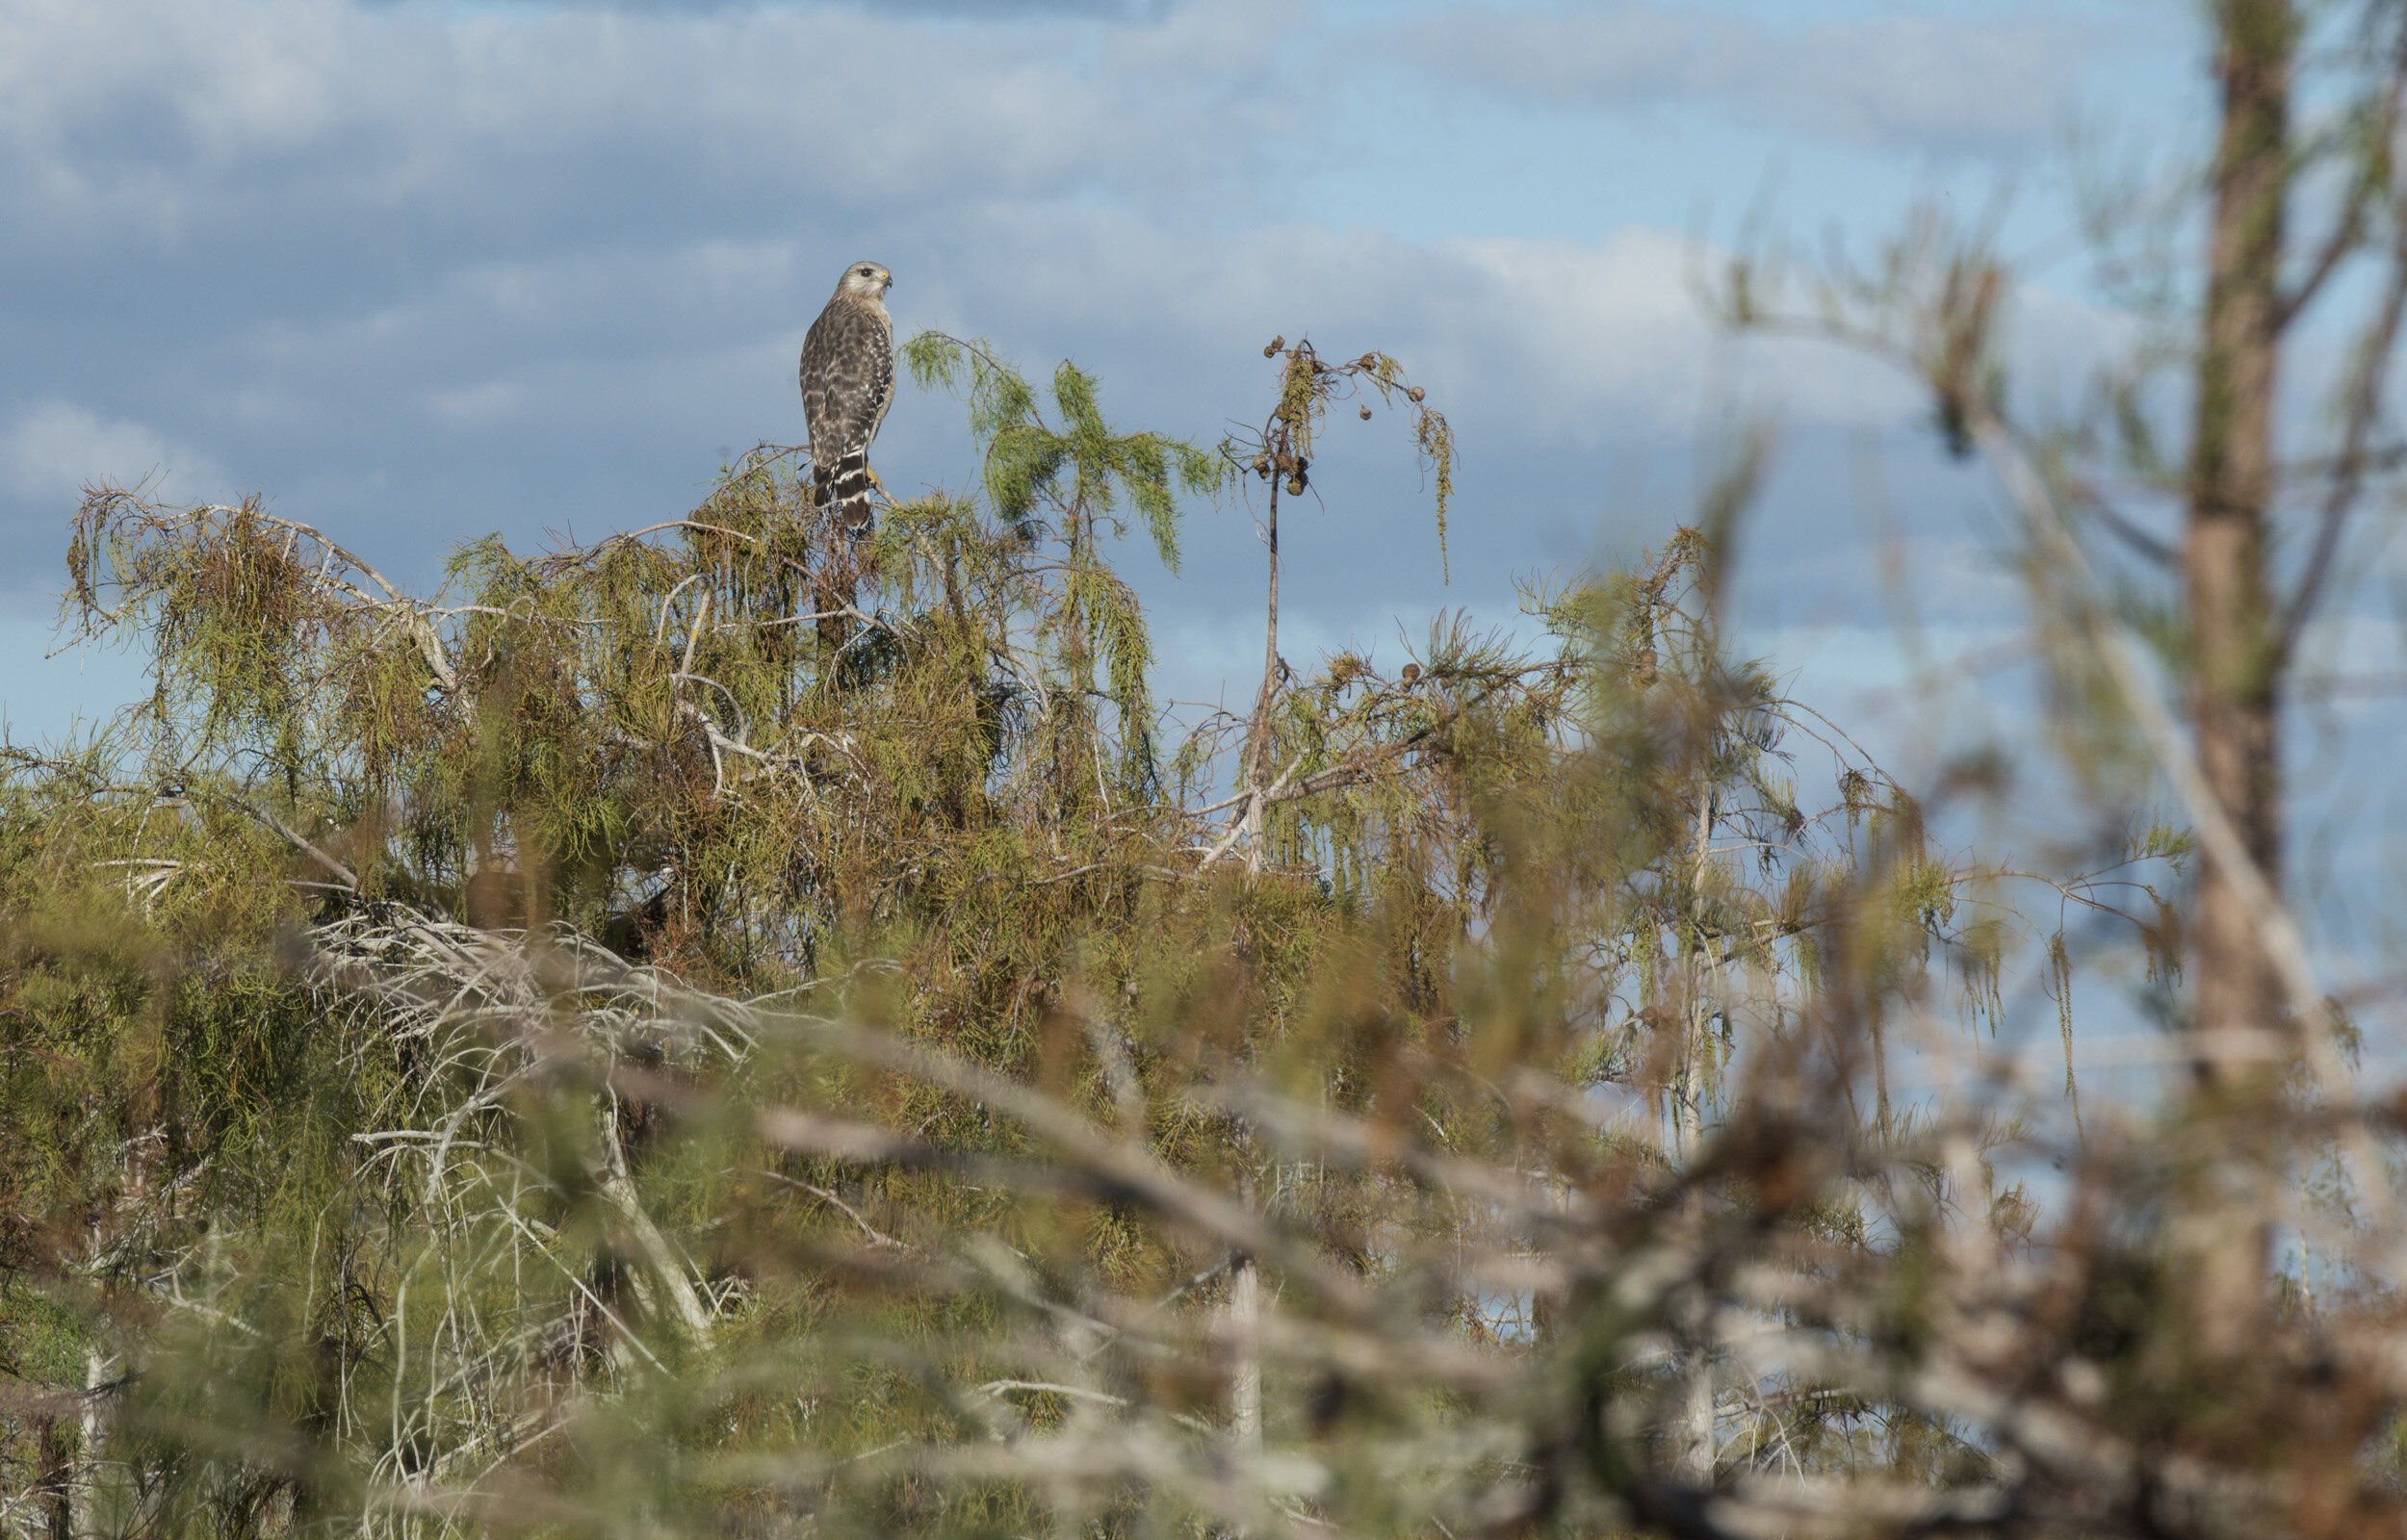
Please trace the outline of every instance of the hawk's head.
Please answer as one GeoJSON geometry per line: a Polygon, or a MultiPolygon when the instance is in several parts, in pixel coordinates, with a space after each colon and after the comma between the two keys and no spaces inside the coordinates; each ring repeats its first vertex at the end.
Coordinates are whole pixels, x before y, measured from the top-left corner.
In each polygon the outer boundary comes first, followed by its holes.
{"type": "Polygon", "coordinates": [[[880,299],[893,283],[891,273],[884,266],[871,262],[856,262],[847,268],[839,285],[839,293],[856,295],[871,299],[880,299]]]}

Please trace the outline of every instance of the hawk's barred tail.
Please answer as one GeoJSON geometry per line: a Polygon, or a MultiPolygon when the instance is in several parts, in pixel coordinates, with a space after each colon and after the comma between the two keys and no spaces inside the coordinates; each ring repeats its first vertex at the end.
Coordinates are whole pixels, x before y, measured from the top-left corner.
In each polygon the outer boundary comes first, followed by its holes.
{"type": "Polygon", "coordinates": [[[819,470],[815,476],[815,501],[823,508],[833,503],[848,531],[856,536],[866,532],[873,520],[869,492],[874,483],[863,449],[844,453],[831,470],[819,470]]]}

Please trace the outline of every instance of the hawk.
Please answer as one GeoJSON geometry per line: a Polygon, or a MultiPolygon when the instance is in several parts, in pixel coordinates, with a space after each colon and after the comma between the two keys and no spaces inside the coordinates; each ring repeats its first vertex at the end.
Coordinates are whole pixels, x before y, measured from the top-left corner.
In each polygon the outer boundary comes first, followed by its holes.
{"type": "Polygon", "coordinates": [[[885,266],[859,261],[846,269],[832,297],[809,329],[800,358],[799,377],[813,463],[815,506],[824,509],[833,503],[847,529],[856,536],[867,531],[871,520],[869,490],[882,487],[867,463],[867,454],[891,402],[895,376],[891,321],[882,300],[893,280],[885,266]]]}

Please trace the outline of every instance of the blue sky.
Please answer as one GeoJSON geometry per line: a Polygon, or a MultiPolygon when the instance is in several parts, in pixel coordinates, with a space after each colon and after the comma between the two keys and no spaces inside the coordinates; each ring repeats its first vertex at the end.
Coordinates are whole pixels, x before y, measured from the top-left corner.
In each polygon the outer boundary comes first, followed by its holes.
{"type": "MultiPolygon", "coordinates": [[[[2134,63],[2145,63],[2160,114],[2180,94],[2179,9],[1978,5],[1307,5],[1251,0],[1035,5],[358,5],[341,0],[7,0],[0,32],[0,552],[13,598],[47,587],[77,482],[162,470],[180,494],[255,490],[417,576],[454,535],[623,525],[688,498],[724,448],[798,435],[789,358],[842,263],[872,251],[895,270],[898,321],[985,334],[1034,367],[1069,355],[1100,370],[1122,417],[1208,437],[1260,396],[1259,344],[1274,331],[1401,352],[1462,425],[1501,565],[1553,561],[1592,533],[1613,455],[1682,454],[1707,400],[1707,341],[1679,287],[1690,230],[1726,232],[1769,179],[1795,226],[1879,229],[1917,189],[1979,198],[2011,179],[2036,239],[2061,220],[2047,191],[2059,126],[2108,81],[2131,112],[2134,63]]],[[[1871,371],[1788,358],[1750,374],[1801,425],[1896,425],[1912,401],[1871,371]]],[[[958,414],[943,400],[900,405],[886,457],[905,485],[958,473],[958,414]]],[[[1404,600],[1436,573],[1432,552],[1381,577],[1404,600]]],[[[1333,523],[1382,516],[1328,478],[1333,523]]],[[[1466,592],[1491,598],[1498,572],[1475,560],[1466,592]]]]}
{"type": "MultiPolygon", "coordinates": [[[[2068,250],[2058,146],[2069,123],[2103,119],[2158,133],[2186,114],[2194,38],[2179,0],[2057,4],[1462,4],[1431,0],[927,0],[900,5],[371,4],[350,0],[0,0],[0,634],[20,654],[39,643],[78,484],[156,474],[180,497],[260,492],[403,578],[429,582],[449,543],[497,528],[516,541],[648,523],[691,501],[724,451],[800,436],[790,360],[838,270],[864,255],[894,269],[897,323],[986,336],[1033,369],[1068,355],[1100,372],[1117,418],[1209,440],[1262,399],[1261,344],[1276,332],[1402,356],[1462,430],[1465,473],[1451,589],[1444,587],[1410,457],[1383,423],[1324,458],[1320,526],[1296,530],[1298,634],[1376,644],[1442,605],[1509,614],[1513,578],[1636,547],[1682,512],[1704,425],[1733,398],[1773,407],[1799,447],[1759,521],[1766,581],[1749,620],[1810,654],[1830,651],[1805,634],[1865,620],[1858,514],[1820,435],[1877,436],[1916,491],[1910,526],[1955,615],[2009,625],[2011,593],[1985,573],[1956,500],[1980,490],[1929,462],[1911,394],[1873,366],[1807,348],[1716,349],[1683,287],[1694,237],[1728,238],[1768,189],[1791,230],[1879,233],[1918,192],[1974,205],[2013,187],[2012,235],[2027,250],[2068,250]]],[[[1147,578],[1181,694],[1204,693],[1248,652],[1259,552],[1242,511],[1199,512],[1185,579],[1147,578]]],[[[104,659],[12,671],[0,696],[19,732],[48,731],[124,687],[125,668],[104,659]]],[[[880,449],[888,481],[905,488],[963,477],[958,407],[924,396],[899,402],[880,449]]],[[[1840,638],[1843,674],[1880,666],[1861,639],[1840,638]]]]}

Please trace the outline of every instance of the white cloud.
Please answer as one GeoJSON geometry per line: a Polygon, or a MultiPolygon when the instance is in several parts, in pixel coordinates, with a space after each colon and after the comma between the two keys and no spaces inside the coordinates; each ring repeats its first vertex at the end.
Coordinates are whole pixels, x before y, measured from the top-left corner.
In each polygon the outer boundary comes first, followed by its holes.
{"type": "Polygon", "coordinates": [[[1748,120],[1770,121],[1843,141],[1961,150],[2030,146],[2048,133],[2085,58],[2095,26],[2038,10],[1997,20],[1900,13],[1786,28],[1690,5],[1618,3],[1565,12],[1520,7],[1472,6],[1404,30],[1397,46],[1432,72],[1498,91],[1580,106],[1616,109],[1701,100],[1748,120]]]}
{"type": "Polygon", "coordinates": [[[127,487],[157,478],[184,489],[215,486],[223,477],[201,454],[178,448],[150,427],[137,422],[105,419],[82,407],[56,399],[39,402],[20,412],[0,434],[0,485],[32,499],[73,499],[85,484],[105,481],[127,487]]]}
{"type": "Polygon", "coordinates": [[[1277,333],[1296,337],[1307,325],[1322,346],[1346,355],[1372,346],[1395,354],[1451,410],[1472,401],[1487,403],[1485,427],[1514,439],[1583,443],[1692,431],[1726,386],[1798,423],[1885,426],[1918,409],[1918,397],[1890,369],[1834,346],[1789,340],[1751,341],[1737,354],[1722,347],[1690,294],[1692,251],[1684,237],[1644,227],[1622,228],[1594,241],[1501,237],[1413,243],[1373,230],[1297,225],[1257,228],[1201,244],[1148,220],[1109,213],[1049,209],[996,213],[974,237],[985,263],[959,268],[920,319],[951,328],[961,316],[1003,314],[1032,335],[1070,336],[1100,316],[1123,318],[1119,340],[1165,356],[1209,350],[1233,360],[1277,333]],[[1008,285],[979,286],[982,272],[1008,276],[1008,285]]]}
{"type": "Polygon", "coordinates": [[[1688,290],[1693,260],[1712,257],[1667,232],[1628,228],[1595,243],[1489,239],[1456,243],[1446,248],[1486,279],[1481,314],[1450,340],[1452,352],[1487,389],[1512,392],[1526,402],[1532,422],[1587,440],[1646,428],[1676,432],[1694,428],[1719,390],[1734,386],[1792,420],[1852,425],[1887,425],[1913,409],[1914,396],[1891,371],[1834,346],[1787,339],[1749,343],[1742,359],[1717,359],[1717,340],[1688,290]]]}
{"type": "Polygon", "coordinates": [[[602,9],[460,17],[427,6],[371,11],[343,0],[14,0],[0,9],[0,166],[44,203],[50,239],[82,227],[185,241],[213,220],[268,213],[236,194],[262,178],[366,216],[434,206],[499,235],[568,209],[588,221],[679,195],[726,197],[721,217],[790,217],[795,196],[857,206],[915,195],[1045,195],[1106,186],[1125,197],[1186,196],[1198,184],[1242,172],[1265,134],[1305,120],[1261,66],[1304,17],[1265,0],[1178,7],[1140,20],[1041,19],[1004,26],[836,8],[635,12],[602,9]]]}
{"type": "Polygon", "coordinates": [[[528,391],[521,381],[496,380],[434,393],[427,405],[436,417],[460,424],[485,426],[496,425],[518,414],[524,404],[528,391]]]}

